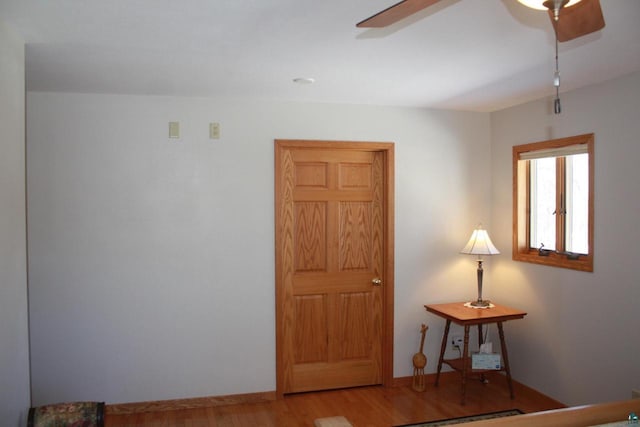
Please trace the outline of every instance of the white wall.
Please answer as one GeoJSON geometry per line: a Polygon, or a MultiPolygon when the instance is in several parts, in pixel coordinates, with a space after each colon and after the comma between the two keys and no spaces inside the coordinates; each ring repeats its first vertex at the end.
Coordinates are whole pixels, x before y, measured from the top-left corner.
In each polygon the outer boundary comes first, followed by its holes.
{"type": "Polygon", "coordinates": [[[544,99],[491,114],[492,144],[493,241],[507,253],[496,262],[493,280],[495,292],[502,301],[527,310],[529,314],[523,321],[511,322],[506,325],[514,374],[517,379],[567,404],[579,404],[629,398],[631,389],[640,387],[640,342],[638,330],[640,323],[640,281],[638,273],[638,258],[640,194],[640,73],[599,85],[561,95],[563,111],[558,117],[549,111],[549,101],[544,99]],[[511,261],[512,188],[511,149],[512,145],[595,132],[595,262],[593,274],[511,261]]]}
{"type": "Polygon", "coordinates": [[[27,307],[27,280],[25,204],[25,110],[24,41],[0,20],[0,128],[2,132],[0,136],[0,419],[5,426],[21,426],[26,424],[25,415],[30,403],[29,378],[28,316],[27,307]]]}
{"type": "MultiPolygon", "coordinates": [[[[428,320],[423,303],[471,298],[476,290],[467,281],[476,274],[474,261],[456,255],[478,221],[489,222],[490,173],[489,114],[341,105],[293,104],[266,101],[42,93],[27,94],[30,293],[33,399],[38,404],[56,400],[97,399],[113,403],[267,391],[275,389],[273,140],[279,138],[386,141],[396,142],[396,256],[395,377],[412,375],[411,356],[417,350],[420,324],[428,320]],[[207,139],[209,121],[220,122],[222,138],[217,142],[207,139]],[[167,139],[168,121],[180,121],[182,139],[167,139]]],[[[426,344],[427,354],[437,354],[443,324],[433,322],[426,344]]],[[[435,361],[430,356],[428,368],[433,372],[435,361]]]]}

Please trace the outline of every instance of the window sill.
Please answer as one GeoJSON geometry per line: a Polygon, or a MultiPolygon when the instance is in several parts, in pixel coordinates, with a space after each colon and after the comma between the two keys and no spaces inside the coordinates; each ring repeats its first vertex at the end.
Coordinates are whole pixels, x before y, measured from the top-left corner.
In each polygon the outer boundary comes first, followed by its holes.
{"type": "Polygon", "coordinates": [[[588,272],[593,272],[593,255],[581,255],[577,260],[573,259],[568,259],[566,255],[551,253],[545,256],[539,255],[539,250],[532,250],[528,251],[514,251],[513,256],[513,261],[518,261],[553,267],[563,268],[588,272]]]}

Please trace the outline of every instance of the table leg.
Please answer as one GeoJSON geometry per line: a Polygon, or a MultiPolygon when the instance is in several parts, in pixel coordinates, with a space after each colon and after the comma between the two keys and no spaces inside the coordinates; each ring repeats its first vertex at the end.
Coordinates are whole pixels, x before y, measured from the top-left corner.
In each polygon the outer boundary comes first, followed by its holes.
{"type": "Polygon", "coordinates": [[[510,392],[511,399],[515,398],[513,389],[511,373],[509,363],[503,328],[503,322],[497,322],[499,334],[501,345],[502,357],[504,361],[504,365],[506,372],[507,379],[510,392]]]}
{"type": "Polygon", "coordinates": [[[435,382],[435,386],[439,386],[439,379],[442,366],[443,362],[444,355],[446,348],[448,339],[448,335],[451,323],[451,320],[446,319],[446,323],[445,328],[443,335],[440,354],[437,369],[437,373],[435,382]]]}
{"type": "Polygon", "coordinates": [[[466,379],[467,371],[469,363],[468,357],[469,341],[469,334],[470,326],[465,324],[464,329],[464,348],[462,358],[462,377],[461,404],[465,406],[466,394],[466,379]]]}
{"type": "MultiPolygon", "coordinates": [[[[483,326],[482,324],[478,324],[478,340],[479,344],[478,348],[479,350],[483,343],[484,345],[483,333],[482,335],[483,330],[483,326]]],[[[486,378],[484,373],[482,373],[481,376],[481,382],[484,384],[488,383],[488,381],[486,378]]]]}

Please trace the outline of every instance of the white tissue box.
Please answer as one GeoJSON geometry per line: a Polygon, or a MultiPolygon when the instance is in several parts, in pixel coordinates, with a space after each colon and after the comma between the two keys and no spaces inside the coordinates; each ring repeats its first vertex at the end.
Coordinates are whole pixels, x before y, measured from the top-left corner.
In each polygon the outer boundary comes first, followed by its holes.
{"type": "Polygon", "coordinates": [[[472,369],[493,370],[501,370],[501,358],[500,354],[494,353],[487,354],[485,353],[472,353],[472,369]]]}

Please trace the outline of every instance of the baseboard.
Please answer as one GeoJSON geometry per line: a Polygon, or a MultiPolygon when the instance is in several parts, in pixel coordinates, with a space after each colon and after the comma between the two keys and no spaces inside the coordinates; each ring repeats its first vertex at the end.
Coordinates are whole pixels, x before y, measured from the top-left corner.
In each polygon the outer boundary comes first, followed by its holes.
{"type": "MultiPolygon", "coordinates": [[[[196,409],[206,407],[215,407],[239,404],[258,403],[272,401],[276,400],[276,391],[268,391],[266,392],[204,397],[166,400],[111,404],[107,404],[105,408],[105,414],[128,414],[144,412],[163,411],[186,409],[196,409]]],[[[412,377],[402,377],[393,379],[392,387],[412,386],[412,377]]],[[[431,375],[435,381],[435,374],[427,374],[428,379],[431,375]]],[[[441,375],[445,376],[446,372],[441,375]]]]}
{"type": "MultiPolygon", "coordinates": [[[[394,387],[411,387],[413,383],[413,376],[409,376],[405,377],[398,377],[394,378],[392,385],[394,387]]],[[[436,373],[424,374],[426,384],[435,383],[436,373]]],[[[441,375],[441,379],[443,379],[457,373],[455,372],[442,372],[441,375]]]]}
{"type": "MultiPolygon", "coordinates": [[[[460,381],[460,373],[452,370],[448,370],[448,371],[440,373],[440,382],[447,382],[451,381],[458,382],[460,381]]],[[[411,387],[413,383],[413,376],[408,376],[404,377],[398,377],[394,378],[392,385],[394,387],[411,387]]],[[[427,384],[434,384],[437,374],[435,373],[429,373],[424,375],[426,385],[427,384]]],[[[505,373],[496,371],[495,373],[489,373],[489,375],[502,375],[505,373]]],[[[517,381],[513,380],[513,384],[519,384],[517,381]]]]}
{"type": "MultiPolygon", "coordinates": [[[[105,414],[128,414],[144,412],[149,412],[188,409],[195,409],[209,407],[216,407],[230,405],[268,402],[276,400],[276,391],[268,391],[266,392],[204,397],[128,403],[107,404],[105,408],[105,414]]],[[[413,382],[413,376],[397,377],[393,379],[392,387],[411,387],[413,382]]],[[[453,381],[459,381],[459,373],[452,371],[440,373],[440,380],[444,382],[453,381]]],[[[435,383],[436,373],[425,374],[425,383],[435,383]]],[[[533,389],[513,379],[514,387],[521,388],[533,389]]],[[[565,406],[563,403],[555,402],[560,406],[565,406]]]]}
{"type": "MultiPolygon", "coordinates": [[[[449,382],[451,381],[456,382],[460,382],[460,373],[455,371],[448,371],[440,373],[440,379],[441,383],[449,382]]],[[[411,387],[413,383],[413,379],[412,375],[407,377],[400,377],[394,378],[393,387],[411,387]]],[[[541,394],[540,392],[512,378],[512,381],[516,394],[518,389],[525,389],[531,392],[541,394]]],[[[435,384],[436,373],[431,373],[429,374],[425,374],[425,384],[435,384]]],[[[545,398],[553,405],[560,407],[565,407],[567,405],[548,396],[544,395],[545,398]]],[[[504,376],[505,372],[497,372],[489,374],[493,375],[499,375],[504,376]]]]}
{"type": "Polygon", "coordinates": [[[216,407],[229,405],[255,403],[274,401],[276,397],[275,391],[266,392],[204,397],[167,400],[140,402],[113,404],[107,404],[105,410],[105,414],[129,414],[133,413],[163,411],[187,409],[196,409],[206,407],[216,407]]]}
{"type": "Polygon", "coordinates": [[[548,396],[535,389],[517,381],[512,379],[514,386],[515,389],[516,387],[516,394],[518,388],[522,389],[526,389],[532,392],[534,392],[542,395],[553,405],[564,408],[568,407],[566,404],[548,396]]]}
{"type": "MultiPolygon", "coordinates": [[[[184,409],[195,409],[207,407],[216,407],[229,405],[255,403],[273,401],[277,399],[275,390],[266,392],[204,397],[166,400],[111,404],[107,404],[105,408],[105,414],[128,414],[144,412],[177,410],[184,409]]],[[[393,379],[392,387],[411,387],[413,379],[410,375],[409,377],[398,377],[393,379]]],[[[448,377],[459,375],[455,372],[445,372],[441,374],[441,380],[446,381],[448,377]]],[[[426,374],[425,378],[427,382],[435,382],[435,374],[426,374]]]]}

